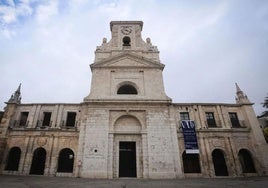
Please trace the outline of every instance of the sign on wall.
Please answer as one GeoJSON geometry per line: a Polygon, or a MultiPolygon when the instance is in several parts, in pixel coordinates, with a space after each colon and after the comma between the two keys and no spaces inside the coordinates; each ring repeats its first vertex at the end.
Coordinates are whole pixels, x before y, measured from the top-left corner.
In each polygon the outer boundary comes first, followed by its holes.
{"type": "Polygon", "coordinates": [[[190,120],[182,120],[181,122],[181,126],[183,131],[184,139],[186,154],[198,154],[199,152],[197,138],[195,129],[195,125],[194,121],[190,120]]]}

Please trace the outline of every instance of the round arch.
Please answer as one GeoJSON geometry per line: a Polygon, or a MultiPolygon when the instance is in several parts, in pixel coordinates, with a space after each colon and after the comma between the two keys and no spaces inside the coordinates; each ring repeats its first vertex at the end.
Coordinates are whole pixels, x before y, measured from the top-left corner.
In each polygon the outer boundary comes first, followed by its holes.
{"type": "Polygon", "coordinates": [[[242,171],[244,173],[256,173],[256,168],[255,170],[254,162],[252,158],[251,152],[249,150],[242,148],[244,149],[240,149],[238,153],[238,157],[241,165],[242,171]]]}
{"type": "Polygon", "coordinates": [[[74,152],[69,148],[65,148],[61,150],[60,149],[58,160],[58,165],[57,172],[62,172],[71,173],[73,172],[74,158],[74,152]]]}
{"type": "Polygon", "coordinates": [[[46,150],[44,148],[40,147],[36,149],[35,150],[33,154],[31,166],[30,170],[30,174],[41,175],[45,174],[44,173],[46,158],[46,150]]]}
{"type": "Polygon", "coordinates": [[[123,46],[131,46],[131,40],[129,36],[125,36],[122,40],[123,44],[123,46]]]}
{"type": "Polygon", "coordinates": [[[114,130],[117,132],[125,131],[136,132],[141,132],[142,128],[142,126],[139,120],[139,119],[134,116],[130,115],[122,115],[115,120],[114,125],[114,130]]]}
{"type": "Polygon", "coordinates": [[[21,149],[18,147],[12,147],[9,151],[7,161],[7,163],[5,167],[5,170],[10,171],[18,171],[19,165],[21,154],[21,149]]]}
{"type": "Polygon", "coordinates": [[[215,175],[218,176],[228,176],[228,171],[225,158],[224,151],[220,149],[214,149],[212,153],[212,158],[214,167],[215,175]]]}
{"type": "Polygon", "coordinates": [[[123,82],[119,84],[118,84],[116,93],[119,95],[137,95],[139,93],[137,88],[138,88],[136,84],[132,82],[126,81],[127,82],[123,82]]]}

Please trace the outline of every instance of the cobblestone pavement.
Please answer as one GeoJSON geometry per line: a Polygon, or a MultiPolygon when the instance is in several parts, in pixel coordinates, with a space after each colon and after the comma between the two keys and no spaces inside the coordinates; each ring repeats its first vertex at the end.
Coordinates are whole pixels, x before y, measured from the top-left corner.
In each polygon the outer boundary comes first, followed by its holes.
{"type": "Polygon", "coordinates": [[[159,188],[218,188],[264,188],[268,187],[268,177],[256,177],[234,178],[216,178],[210,179],[206,178],[200,179],[202,178],[180,179],[163,180],[133,179],[111,179],[113,180],[106,179],[102,180],[98,179],[70,178],[64,177],[56,177],[34,176],[18,176],[0,175],[0,188],[96,188],[159,188]]]}

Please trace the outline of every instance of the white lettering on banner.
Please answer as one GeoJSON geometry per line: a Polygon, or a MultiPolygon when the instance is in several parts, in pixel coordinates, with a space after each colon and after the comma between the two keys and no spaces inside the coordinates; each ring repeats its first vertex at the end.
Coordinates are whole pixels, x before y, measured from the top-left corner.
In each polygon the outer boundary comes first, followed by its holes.
{"type": "Polygon", "coordinates": [[[194,121],[188,120],[183,120],[181,121],[181,125],[183,132],[184,137],[185,149],[187,154],[194,154],[199,153],[198,145],[197,140],[196,132],[195,129],[195,125],[194,121]]]}
{"type": "Polygon", "coordinates": [[[193,128],[191,129],[195,128],[195,126],[194,121],[187,120],[183,120],[181,123],[182,128],[186,128],[190,129],[193,128]]]}

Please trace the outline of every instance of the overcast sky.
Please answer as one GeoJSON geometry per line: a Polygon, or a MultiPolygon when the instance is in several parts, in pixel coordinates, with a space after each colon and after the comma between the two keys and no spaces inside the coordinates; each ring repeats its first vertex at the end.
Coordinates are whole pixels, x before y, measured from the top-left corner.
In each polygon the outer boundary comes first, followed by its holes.
{"type": "Polygon", "coordinates": [[[111,38],[109,23],[115,20],[140,20],[144,22],[142,34],[143,39],[150,37],[153,44],[159,47],[161,62],[166,65],[163,74],[166,93],[176,103],[204,102],[217,103],[235,103],[235,81],[254,104],[254,108],[258,116],[263,110],[261,103],[268,94],[268,0],[262,0],[200,0],[196,1],[184,0],[57,0],[0,0],[0,111],[4,107],[11,94],[17,89],[18,85],[22,82],[22,103],[53,103],[57,102],[72,103],[81,103],[90,90],[91,75],[89,64],[93,63],[96,46],[101,44],[103,37],[111,38]]]}

